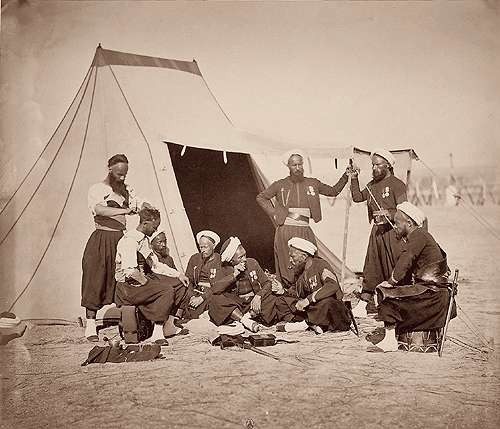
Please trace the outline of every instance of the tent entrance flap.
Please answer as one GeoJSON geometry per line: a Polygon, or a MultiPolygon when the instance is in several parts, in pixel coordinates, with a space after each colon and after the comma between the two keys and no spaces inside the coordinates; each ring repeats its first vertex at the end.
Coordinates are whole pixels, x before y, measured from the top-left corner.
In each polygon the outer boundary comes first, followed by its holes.
{"type": "MultiPolygon", "coordinates": [[[[247,252],[247,256],[257,259],[262,267],[274,273],[274,226],[266,214],[257,204],[255,198],[259,190],[252,172],[250,156],[246,154],[227,152],[227,165],[224,161],[223,153],[219,151],[188,147],[181,156],[183,146],[173,143],[167,143],[180,194],[194,234],[203,229],[209,229],[218,233],[221,237],[222,242],[231,236],[239,236],[247,252]]],[[[216,250],[220,253],[220,245],[216,250]]]]}

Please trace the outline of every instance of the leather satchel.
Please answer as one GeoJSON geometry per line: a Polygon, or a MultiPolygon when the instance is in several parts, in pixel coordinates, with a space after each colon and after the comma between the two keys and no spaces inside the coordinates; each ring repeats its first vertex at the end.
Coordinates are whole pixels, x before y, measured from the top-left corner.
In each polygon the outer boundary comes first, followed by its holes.
{"type": "Polygon", "coordinates": [[[271,334],[253,334],[248,337],[250,344],[255,347],[260,347],[273,346],[277,344],[284,343],[290,344],[299,342],[297,340],[293,340],[277,339],[275,335],[271,334]]]}

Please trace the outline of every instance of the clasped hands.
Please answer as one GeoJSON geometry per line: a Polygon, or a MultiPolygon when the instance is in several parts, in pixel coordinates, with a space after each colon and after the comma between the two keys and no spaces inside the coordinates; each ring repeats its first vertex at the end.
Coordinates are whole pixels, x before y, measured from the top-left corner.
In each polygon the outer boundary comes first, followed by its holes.
{"type": "Polygon", "coordinates": [[[352,177],[357,177],[360,171],[360,168],[353,162],[352,164],[348,165],[346,169],[346,173],[349,177],[354,178],[352,177]]]}

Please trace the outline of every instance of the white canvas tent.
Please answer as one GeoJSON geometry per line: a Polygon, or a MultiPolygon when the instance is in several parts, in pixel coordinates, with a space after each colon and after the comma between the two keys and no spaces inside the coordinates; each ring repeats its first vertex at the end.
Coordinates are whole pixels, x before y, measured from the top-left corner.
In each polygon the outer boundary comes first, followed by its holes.
{"type": "MultiPolygon", "coordinates": [[[[181,144],[183,156],[190,151],[204,149],[220,155],[219,173],[223,176],[236,173],[230,169],[233,156],[246,153],[257,175],[255,183],[266,184],[284,176],[287,172],[281,161],[281,153],[292,148],[302,148],[307,152],[306,175],[312,175],[327,183],[336,183],[349,159],[354,157],[364,172],[369,171],[369,154],[352,147],[311,147],[307,144],[277,142],[237,129],[223,112],[207,85],[196,62],[163,59],[106,50],[99,47],[81,86],[63,119],[30,171],[0,212],[0,255],[2,278],[1,310],[11,309],[22,318],[73,319],[82,312],[80,305],[81,258],[86,241],[94,228],[86,202],[87,188],[107,175],[106,160],[115,153],[126,153],[130,163],[127,181],[133,185],[138,193],[160,209],[172,256],[179,268],[185,268],[190,255],[197,251],[192,228],[178,184],[167,142],[181,144]]],[[[332,243],[329,228],[334,224],[342,229],[344,206],[325,198],[323,202],[324,221],[312,227],[322,243],[321,250],[330,259],[340,252],[340,242],[332,243]]],[[[412,150],[395,152],[397,159],[397,175],[403,178],[409,173],[415,154],[412,150]]],[[[231,208],[231,189],[220,189],[227,197],[227,204],[219,208],[221,212],[231,208]]],[[[255,206],[254,194],[249,193],[248,206],[255,206]]],[[[131,217],[128,227],[135,227],[136,217],[131,217]]],[[[355,261],[359,270],[363,262],[355,261]]],[[[233,231],[227,230],[225,236],[231,235],[233,231]]],[[[206,195],[207,205],[211,195],[206,195]]]]}

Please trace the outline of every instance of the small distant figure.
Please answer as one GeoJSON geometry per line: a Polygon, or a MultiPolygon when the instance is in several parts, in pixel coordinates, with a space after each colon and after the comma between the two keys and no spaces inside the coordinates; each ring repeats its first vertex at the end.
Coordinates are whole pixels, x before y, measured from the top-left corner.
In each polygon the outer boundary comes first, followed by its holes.
{"type": "Polygon", "coordinates": [[[456,181],[454,177],[452,177],[451,176],[449,185],[446,187],[445,192],[445,202],[446,206],[458,206],[459,204],[460,197],[459,192],[456,186],[456,181]]]}
{"type": "Polygon", "coordinates": [[[440,197],[438,186],[436,181],[434,177],[432,179],[432,185],[431,183],[432,190],[430,200],[430,205],[433,205],[435,201],[435,203],[439,203],[440,197]]]}
{"type": "Polygon", "coordinates": [[[480,187],[479,196],[477,200],[476,204],[482,206],[485,204],[487,196],[487,186],[485,181],[481,176],[480,179],[480,187]]]}

